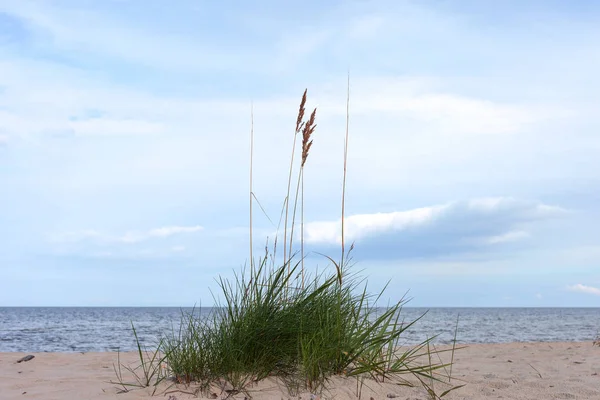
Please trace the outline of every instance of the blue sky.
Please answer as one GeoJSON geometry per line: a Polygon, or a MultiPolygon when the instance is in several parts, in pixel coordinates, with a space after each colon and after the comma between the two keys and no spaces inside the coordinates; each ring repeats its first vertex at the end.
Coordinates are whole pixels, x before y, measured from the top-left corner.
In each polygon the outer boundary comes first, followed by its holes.
{"type": "MultiPolygon", "coordinates": [[[[211,305],[215,279],[243,266],[248,260],[248,157],[251,102],[255,108],[255,193],[273,221],[277,220],[285,192],[295,116],[303,89],[309,88],[308,108],[318,107],[317,128],[305,174],[307,268],[325,268],[327,262],[315,253],[339,254],[340,199],[347,71],[351,73],[350,130],[347,205],[347,238],[355,243],[354,259],[375,291],[391,278],[388,294],[395,301],[409,291],[413,306],[600,306],[600,97],[599,2],[589,1],[355,1],[301,2],[165,1],[0,0],[0,306],[52,305],[211,305]]],[[[258,253],[276,229],[257,211],[254,242],[258,253]]]]}

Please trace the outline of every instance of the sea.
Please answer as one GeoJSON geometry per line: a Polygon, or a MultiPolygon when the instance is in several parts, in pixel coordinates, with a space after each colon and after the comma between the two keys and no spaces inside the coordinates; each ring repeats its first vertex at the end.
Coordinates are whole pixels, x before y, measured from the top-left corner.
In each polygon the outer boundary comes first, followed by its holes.
{"type": "MultiPolygon", "coordinates": [[[[131,351],[137,348],[131,325],[135,327],[140,342],[151,349],[160,339],[178,331],[182,316],[192,312],[200,318],[210,315],[212,308],[199,309],[164,307],[0,307],[0,352],[84,352],[131,351]]],[[[455,337],[458,344],[522,342],[581,341],[592,342],[600,332],[600,308],[414,308],[404,307],[400,316],[405,324],[420,318],[403,333],[401,344],[416,344],[435,336],[434,342],[440,344],[452,343],[455,337]]]]}

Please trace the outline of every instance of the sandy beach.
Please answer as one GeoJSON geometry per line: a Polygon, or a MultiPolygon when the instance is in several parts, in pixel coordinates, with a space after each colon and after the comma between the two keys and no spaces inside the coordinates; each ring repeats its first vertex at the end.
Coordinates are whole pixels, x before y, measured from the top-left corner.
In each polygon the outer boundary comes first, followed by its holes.
{"type": "MultiPolygon", "coordinates": [[[[463,381],[467,385],[451,393],[445,398],[452,399],[600,399],[600,347],[595,347],[589,342],[564,342],[560,343],[523,343],[470,345],[456,353],[453,374],[457,385],[463,381]]],[[[56,400],[61,399],[146,399],[153,398],[149,389],[138,389],[118,395],[115,385],[108,382],[115,379],[113,365],[117,359],[117,353],[32,353],[36,357],[28,362],[16,363],[25,353],[0,353],[0,400],[17,399],[56,400]]],[[[388,384],[378,385],[370,381],[362,389],[362,399],[376,399],[396,398],[404,400],[427,399],[427,395],[422,388],[409,388],[388,384]]],[[[278,400],[292,398],[274,382],[265,381],[250,389],[253,399],[278,400]]],[[[322,398],[357,399],[355,379],[339,379],[334,381],[330,392],[323,393],[322,398]]],[[[163,384],[156,393],[155,398],[187,399],[195,397],[163,384]]],[[[134,353],[121,354],[121,362],[134,364],[137,360],[134,353]]],[[[227,393],[217,393],[219,398],[225,398],[227,393]]],[[[306,399],[311,397],[305,393],[301,398],[306,399]]],[[[235,397],[243,399],[243,394],[235,397]]]]}

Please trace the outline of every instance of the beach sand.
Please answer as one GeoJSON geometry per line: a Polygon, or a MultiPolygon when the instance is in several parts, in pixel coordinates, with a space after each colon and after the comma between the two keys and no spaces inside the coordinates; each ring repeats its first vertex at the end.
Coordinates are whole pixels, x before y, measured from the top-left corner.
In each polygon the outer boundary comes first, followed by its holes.
{"type": "MultiPolygon", "coordinates": [[[[587,343],[523,343],[470,345],[455,354],[453,372],[454,377],[465,382],[466,386],[450,393],[445,399],[600,399],[600,347],[587,343]]],[[[25,353],[0,353],[0,399],[74,400],[115,399],[125,400],[132,399],[169,398],[178,400],[195,398],[182,392],[164,393],[166,386],[161,386],[153,398],[149,389],[138,389],[118,395],[116,387],[108,382],[115,379],[113,365],[117,359],[117,353],[32,353],[36,357],[28,362],[16,363],[25,353]]],[[[368,381],[362,391],[362,400],[395,398],[403,400],[428,399],[427,395],[422,388],[408,388],[390,384],[379,385],[368,381]]],[[[273,382],[266,381],[250,389],[253,399],[281,400],[299,398],[290,396],[273,382]]],[[[333,381],[332,390],[322,394],[321,398],[356,399],[356,379],[339,379],[333,381]]],[[[121,362],[135,364],[137,359],[134,353],[121,354],[121,362]]],[[[308,393],[299,396],[304,400],[311,399],[308,393]]],[[[244,395],[238,395],[234,398],[244,399],[244,395]]],[[[435,388],[444,389],[438,383],[435,388]]],[[[461,381],[453,381],[457,386],[461,381]]]]}

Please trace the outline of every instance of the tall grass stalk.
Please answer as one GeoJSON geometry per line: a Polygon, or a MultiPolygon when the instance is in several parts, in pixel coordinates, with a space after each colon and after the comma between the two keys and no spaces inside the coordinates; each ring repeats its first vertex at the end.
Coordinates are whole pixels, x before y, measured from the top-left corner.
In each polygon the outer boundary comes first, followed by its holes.
{"type": "Polygon", "coordinates": [[[284,226],[284,239],[283,262],[286,263],[288,259],[287,256],[287,228],[288,224],[289,202],[292,178],[294,162],[294,158],[296,150],[297,135],[302,130],[304,122],[303,122],[305,111],[305,106],[307,93],[307,89],[305,89],[299,108],[293,142],[291,155],[290,160],[290,164],[288,180],[287,191],[286,196],[284,202],[285,211],[284,226]]]}
{"type": "Polygon", "coordinates": [[[345,248],[345,207],[346,189],[347,167],[348,144],[349,134],[349,122],[350,90],[350,74],[348,71],[347,82],[346,114],[346,125],[344,145],[343,170],[342,194],[341,209],[341,259],[340,263],[343,267],[344,264],[345,248]]]}
{"type": "Polygon", "coordinates": [[[253,105],[251,105],[251,118],[250,141],[250,155],[249,178],[249,256],[251,268],[253,267],[253,213],[253,161],[254,139],[254,118],[253,105]]]}
{"type": "Polygon", "coordinates": [[[301,255],[300,259],[301,263],[301,269],[300,273],[301,277],[301,287],[304,287],[304,278],[305,274],[304,265],[304,215],[303,211],[304,207],[304,192],[303,179],[305,166],[313,141],[311,138],[316,128],[316,110],[315,108],[306,122],[303,121],[300,126],[302,130],[302,149],[300,167],[298,174],[295,195],[292,217],[292,222],[289,240],[290,245],[289,246],[290,256],[292,253],[292,244],[294,240],[294,229],[298,204],[298,198],[301,192],[301,233],[300,237],[301,249],[301,255]]]}
{"type": "Polygon", "coordinates": [[[301,288],[304,289],[305,287],[305,267],[304,263],[305,259],[304,242],[304,226],[305,222],[304,217],[304,169],[302,166],[301,173],[301,288]]]}

